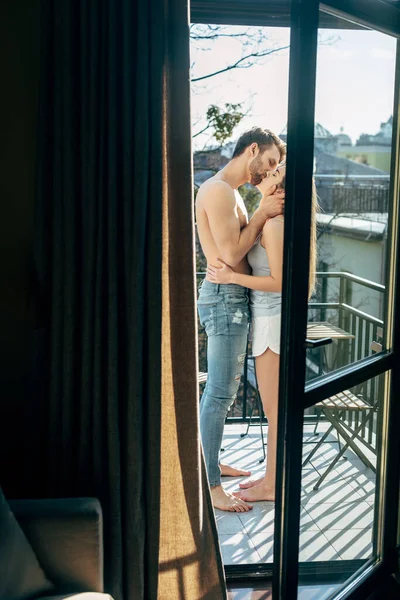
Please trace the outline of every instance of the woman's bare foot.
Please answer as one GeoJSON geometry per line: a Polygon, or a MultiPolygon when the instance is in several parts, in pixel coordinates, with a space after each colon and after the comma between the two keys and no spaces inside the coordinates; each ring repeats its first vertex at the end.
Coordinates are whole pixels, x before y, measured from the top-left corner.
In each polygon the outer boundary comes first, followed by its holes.
{"type": "Polygon", "coordinates": [[[247,512],[253,508],[252,506],[247,504],[242,500],[225,491],[221,486],[211,487],[212,502],[214,507],[224,511],[233,512],[247,512]]]}
{"type": "Polygon", "coordinates": [[[252,479],[242,483],[239,483],[239,487],[242,489],[249,489],[256,486],[260,485],[260,484],[264,479],[264,477],[262,477],[258,479],[252,479]]]}
{"type": "Polygon", "coordinates": [[[260,484],[249,489],[233,493],[233,497],[234,496],[242,500],[247,502],[268,501],[275,502],[275,490],[273,486],[267,486],[260,484]]]}
{"type": "Polygon", "coordinates": [[[220,466],[221,472],[221,476],[230,477],[250,476],[251,472],[235,468],[229,465],[226,465],[221,463],[220,466]]]}

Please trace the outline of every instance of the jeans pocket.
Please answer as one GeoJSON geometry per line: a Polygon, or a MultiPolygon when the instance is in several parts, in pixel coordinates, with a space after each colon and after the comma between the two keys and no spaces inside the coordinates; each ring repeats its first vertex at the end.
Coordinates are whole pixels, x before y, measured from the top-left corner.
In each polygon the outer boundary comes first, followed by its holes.
{"type": "Polygon", "coordinates": [[[200,323],[205,329],[207,336],[215,335],[217,330],[217,309],[216,302],[203,304],[198,304],[198,311],[200,323]]]}

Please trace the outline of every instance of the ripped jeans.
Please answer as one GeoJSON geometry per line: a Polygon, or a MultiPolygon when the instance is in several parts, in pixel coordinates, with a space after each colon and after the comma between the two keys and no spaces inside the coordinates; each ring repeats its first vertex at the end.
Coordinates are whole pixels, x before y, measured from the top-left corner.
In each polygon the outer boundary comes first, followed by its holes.
{"type": "Polygon", "coordinates": [[[219,486],[221,482],[221,473],[219,465],[219,456],[222,440],[225,420],[229,409],[236,397],[244,365],[244,361],[247,345],[249,322],[249,306],[248,289],[232,284],[215,284],[204,280],[200,288],[198,302],[198,309],[200,321],[205,328],[208,340],[207,345],[207,365],[208,379],[200,402],[200,429],[203,449],[210,486],[219,486]]]}

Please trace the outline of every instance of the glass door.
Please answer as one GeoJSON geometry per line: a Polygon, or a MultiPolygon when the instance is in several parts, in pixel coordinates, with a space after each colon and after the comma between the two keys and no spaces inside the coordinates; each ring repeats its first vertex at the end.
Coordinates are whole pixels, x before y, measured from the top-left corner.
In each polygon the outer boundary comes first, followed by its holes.
{"type": "Polygon", "coordinates": [[[291,22],[285,226],[285,245],[279,421],[273,600],[301,598],[304,586],[314,588],[315,598],[350,598],[371,586],[372,581],[395,570],[398,491],[398,443],[394,425],[399,415],[395,400],[399,392],[397,357],[399,323],[398,298],[395,293],[398,279],[398,205],[399,199],[398,108],[399,68],[397,38],[400,33],[398,10],[383,2],[325,2],[292,0],[291,22]],[[313,294],[309,301],[309,271],[313,250],[317,251],[317,276],[313,294]],[[312,198],[314,184],[321,209],[314,215],[312,198]],[[310,235],[316,222],[316,242],[310,235]]]}

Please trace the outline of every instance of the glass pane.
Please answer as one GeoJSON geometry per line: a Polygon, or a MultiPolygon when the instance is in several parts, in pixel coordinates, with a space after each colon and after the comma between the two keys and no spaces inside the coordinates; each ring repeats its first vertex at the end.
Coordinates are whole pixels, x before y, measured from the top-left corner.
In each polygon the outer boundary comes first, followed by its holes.
{"type": "Polygon", "coordinates": [[[385,348],[384,332],[386,263],[393,108],[396,40],[386,35],[366,29],[321,29],[317,60],[314,174],[320,209],[316,216],[317,230],[316,267],[317,273],[315,290],[309,305],[308,339],[333,338],[332,345],[307,350],[307,380],[312,379],[348,365],[385,348]]]}
{"type": "MultiPolygon", "coordinates": [[[[382,430],[381,419],[389,375],[381,375],[329,398],[306,410],[304,415],[301,511],[300,562],[351,561],[344,570],[348,578],[369,559],[377,556],[375,528],[375,510],[379,505],[377,467],[381,450],[382,430]]],[[[315,577],[318,581],[317,571],[315,577]]]]}
{"type": "MultiPolygon", "coordinates": [[[[236,26],[208,24],[191,24],[191,35],[193,144],[194,153],[193,157],[195,192],[197,202],[199,187],[230,163],[238,136],[254,127],[267,128],[278,135],[285,128],[287,119],[289,50],[290,28],[236,26]]],[[[260,477],[265,473],[268,426],[263,416],[255,373],[254,361],[246,358],[239,388],[233,393],[228,384],[218,382],[218,388],[223,390],[219,396],[225,396],[224,409],[229,406],[224,428],[221,451],[219,455],[220,464],[249,471],[253,477],[260,477]]],[[[248,513],[237,513],[216,509],[215,513],[224,565],[247,565],[273,561],[273,529],[274,507],[272,502],[256,502],[248,513]],[[268,552],[259,553],[257,547],[260,537],[264,541],[266,535],[268,539],[268,552]]],[[[215,369],[210,377],[210,363],[217,356],[219,371],[228,371],[220,357],[229,354],[229,349],[236,341],[225,336],[225,344],[219,343],[224,335],[220,328],[228,316],[221,310],[215,317],[216,326],[208,327],[205,299],[199,298],[202,326],[199,319],[199,370],[202,375],[200,381],[200,413],[205,404],[205,385],[214,390],[215,369]],[[219,335],[218,348],[213,352],[215,339],[219,335]],[[207,352],[212,356],[208,361],[207,352]]],[[[239,192],[244,204],[238,211],[247,213],[247,218],[241,219],[241,227],[254,213],[263,195],[245,178],[250,172],[240,175],[241,181],[232,182],[232,187],[239,192]]],[[[203,229],[197,212],[196,233],[196,267],[198,289],[202,284],[207,266],[203,229]]],[[[222,477],[222,486],[226,493],[237,492],[245,477],[222,477]]],[[[211,430],[215,425],[215,416],[207,422],[203,413],[201,432],[211,430]]],[[[246,331],[244,337],[244,350],[235,351],[236,356],[246,350],[246,331]]],[[[235,376],[239,376],[240,369],[235,365],[235,376]]],[[[240,165],[239,174],[244,171],[240,165]]],[[[206,449],[205,454],[212,454],[206,449]]]]}

